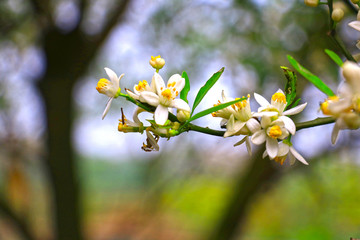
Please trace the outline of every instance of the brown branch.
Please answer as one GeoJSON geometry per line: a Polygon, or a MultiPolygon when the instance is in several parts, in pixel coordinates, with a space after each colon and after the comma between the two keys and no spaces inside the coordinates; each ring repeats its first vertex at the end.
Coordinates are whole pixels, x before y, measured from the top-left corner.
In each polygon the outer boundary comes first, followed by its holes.
{"type": "Polygon", "coordinates": [[[22,238],[26,240],[35,240],[35,238],[30,231],[30,230],[27,223],[16,214],[13,210],[8,204],[4,197],[0,197],[0,211],[3,215],[7,217],[18,230],[19,236],[20,234],[22,238]]]}

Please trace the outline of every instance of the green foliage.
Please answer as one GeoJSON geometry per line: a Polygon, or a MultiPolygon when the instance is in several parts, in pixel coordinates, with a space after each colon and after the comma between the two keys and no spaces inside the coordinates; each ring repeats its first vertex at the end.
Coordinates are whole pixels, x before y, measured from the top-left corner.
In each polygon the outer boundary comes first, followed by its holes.
{"type": "Polygon", "coordinates": [[[180,93],[180,98],[186,102],[188,103],[187,97],[188,93],[190,90],[190,83],[187,73],[184,71],[182,74],[182,76],[185,80],[185,85],[183,89],[180,93]]]}
{"type": "Polygon", "coordinates": [[[188,123],[209,114],[213,112],[215,112],[222,109],[234,104],[241,101],[245,100],[247,98],[243,97],[245,98],[240,98],[236,100],[220,104],[216,106],[209,108],[198,113],[191,117],[187,122],[188,123]]]}
{"type": "Polygon", "coordinates": [[[320,78],[313,74],[308,70],[298,63],[292,56],[288,55],[287,56],[287,57],[292,66],[305,78],[321,91],[327,95],[329,96],[333,96],[335,95],[333,92],[320,78]]]}
{"type": "Polygon", "coordinates": [[[325,53],[339,66],[342,67],[343,63],[343,62],[339,56],[334,52],[328,49],[325,49],[325,53]]]}
{"type": "Polygon", "coordinates": [[[291,105],[294,100],[296,97],[296,90],[297,78],[295,72],[290,69],[286,67],[282,66],[280,67],[283,69],[285,76],[287,80],[285,87],[285,92],[286,96],[287,106],[291,105]]]}
{"type": "Polygon", "coordinates": [[[192,109],[191,115],[191,117],[195,109],[199,104],[207,93],[211,88],[217,81],[220,77],[224,71],[224,67],[217,71],[219,72],[214,73],[211,77],[205,84],[203,87],[201,87],[196,96],[192,109]]]}

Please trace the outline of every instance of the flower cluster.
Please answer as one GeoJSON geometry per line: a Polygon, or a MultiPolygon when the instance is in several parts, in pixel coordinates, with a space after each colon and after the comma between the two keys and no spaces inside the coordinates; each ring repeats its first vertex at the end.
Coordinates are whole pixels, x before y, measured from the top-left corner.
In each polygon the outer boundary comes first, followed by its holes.
{"type": "MultiPolygon", "coordinates": [[[[272,159],[282,164],[289,154],[290,163],[293,164],[294,157],[305,164],[308,164],[304,158],[292,147],[289,136],[295,134],[296,130],[295,122],[287,116],[296,114],[300,112],[306,107],[307,103],[302,104],[291,109],[284,111],[287,105],[286,97],[283,91],[279,89],[272,97],[270,103],[262,96],[254,92],[255,99],[260,105],[257,112],[251,112],[250,103],[250,95],[245,99],[237,103],[213,113],[212,116],[222,118],[221,125],[226,127],[225,137],[236,135],[246,135],[242,140],[235,144],[235,147],[245,142],[249,153],[251,156],[251,150],[250,137],[252,143],[258,145],[266,143],[266,150],[264,154],[264,157],[268,155],[270,159],[272,159]]],[[[227,99],[223,91],[222,96],[223,102],[228,102],[233,100],[231,99],[227,99]]]]}
{"type": "Polygon", "coordinates": [[[342,65],[342,71],[345,81],[339,86],[337,95],[328,97],[322,104],[321,102],[320,108],[323,114],[331,116],[335,118],[336,122],[333,129],[331,139],[332,143],[335,144],[337,140],[338,136],[340,130],[345,129],[358,129],[360,126],[360,67],[355,63],[347,61],[342,65]]]}

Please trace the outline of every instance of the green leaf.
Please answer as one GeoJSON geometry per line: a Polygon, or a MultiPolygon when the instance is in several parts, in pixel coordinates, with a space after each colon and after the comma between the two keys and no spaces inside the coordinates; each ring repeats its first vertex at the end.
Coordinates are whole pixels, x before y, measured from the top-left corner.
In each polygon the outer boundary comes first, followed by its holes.
{"type": "Polygon", "coordinates": [[[224,70],[224,67],[217,72],[212,75],[210,79],[206,82],[204,86],[200,88],[199,92],[198,92],[193,105],[191,115],[191,117],[193,113],[196,107],[197,107],[204,97],[214,84],[215,84],[222,74],[224,70]]]}
{"type": "Polygon", "coordinates": [[[188,103],[187,97],[188,93],[190,90],[190,83],[187,73],[184,71],[182,74],[182,76],[185,80],[185,85],[183,89],[180,93],[180,98],[186,102],[188,103]]]}
{"type": "Polygon", "coordinates": [[[325,53],[338,65],[341,67],[342,67],[343,63],[343,62],[339,56],[334,52],[328,49],[325,49],[325,53]]]}
{"type": "Polygon", "coordinates": [[[237,99],[236,100],[220,104],[202,111],[196,114],[189,119],[187,121],[185,124],[190,123],[190,122],[207,115],[209,114],[217,111],[227,107],[236,103],[248,99],[245,97],[237,99]]]}
{"type": "Polygon", "coordinates": [[[283,69],[285,76],[287,80],[285,87],[285,93],[286,97],[287,105],[288,106],[293,102],[296,96],[296,90],[297,78],[295,72],[288,68],[283,66],[280,67],[283,69]]]}
{"type": "Polygon", "coordinates": [[[308,70],[298,63],[292,56],[288,55],[287,56],[287,57],[292,66],[304,77],[309,81],[322,92],[329,96],[333,96],[335,95],[333,92],[320,78],[313,74],[308,70]]]}
{"type": "Polygon", "coordinates": [[[294,103],[292,107],[296,107],[300,101],[302,99],[300,98],[298,99],[294,102],[294,103]]]}

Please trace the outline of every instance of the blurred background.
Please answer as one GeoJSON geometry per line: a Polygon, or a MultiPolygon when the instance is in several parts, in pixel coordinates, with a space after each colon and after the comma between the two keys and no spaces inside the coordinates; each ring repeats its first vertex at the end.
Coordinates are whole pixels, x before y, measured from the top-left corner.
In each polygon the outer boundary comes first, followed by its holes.
{"type": "MultiPolygon", "coordinates": [[[[309,166],[285,164],[281,166],[267,158],[260,158],[264,149],[254,146],[253,156],[249,157],[244,146],[232,147],[241,137],[222,138],[191,132],[169,140],[160,139],[160,152],[142,152],[141,147],[146,135],[117,132],[122,106],[126,116],[131,117],[135,106],[119,98],[115,100],[106,118],[100,120],[107,98],[96,91],[95,86],[100,78],[107,77],[103,67],[109,67],[119,75],[125,73],[120,85],[130,89],[140,80],[150,81],[154,71],[149,64],[150,56],[160,55],[167,61],[160,73],[166,81],[173,73],[187,72],[191,81],[190,104],[197,91],[213,73],[225,66],[225,72],[200,105],[196,111],[211,107],[221,96],[221,89],[230,97],[239,97],[257,92],[269,99],[278,88],[284,88],[285,80],[280,66],[290,66],[285,55],[290,54],[306,67],[319,76],[335,91],[341,79],[340,71],[324,52],[325,47],[341,54],[328,36],[328,13],[325,7],[309,8],[300,0],[240,0],[236,1],[214,0],[66,0],[52,1],[30,0],[2,0],[0,7],[0,239],[55,240],[166,240],[289,239],[339,239],[360,238],[360,187],[359,132],[342,130],[337,146],[330,145],[331,125],[302,130],[293,137],[295,148],[310,162],[309,166]]],[[[304,121],[323,116],[318,111],[319,103],[327,97],[299,76],[297,93],[308,106],[295,121],[304,121]]],[[[345,44],[354,55],[358,52],[355,46],[360,34],[346,25],[356,19],[356,11],[350,7],[348,1],[335,1],[335,5],[344,9],[345,17],[338,27],[338,31],[345,44]]],[[[198,125],[219,129],[220,120],[209,116],[197,121],[198,125]]],[[[254,112],[259,107],[252,98],[251,103],[254,112]]],[[[140,115],[143,120],[152,115],[140,115]]]]}

